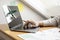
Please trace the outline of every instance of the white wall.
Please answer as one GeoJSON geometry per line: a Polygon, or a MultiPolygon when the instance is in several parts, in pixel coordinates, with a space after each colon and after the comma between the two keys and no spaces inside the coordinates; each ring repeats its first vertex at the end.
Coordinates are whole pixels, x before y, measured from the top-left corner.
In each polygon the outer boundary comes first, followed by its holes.
{"type": "Polygon", "coordinates": [[[36,13],[43,17],[44,19],[47,19],[48,17],[46,17],[47,16],[46,14],[47,14],[47,9],[46,9],[46,6],[40,0],[19,0],[22,1],[24,4],[31,8],[33,10],[38,13],[36,13]],[[46,15],[46,16],[45,16],[46,15]]]}
{"type": "Polygon", "coordinates": [[[41,2],[46,6],[47,11],[46,16],[47,14],[47,17],[60,15],[60,0],[38,0],[41,2]]]}
{"type": "MultiPolygon", "coordinates": [[[[21,15],[23,20],[27,20],[31,19],[37,21],[43,20],[43,18],[38,15],[30,9],[24,5],[24,8],[22,9],[24,9],[22,13],[21,11],[21,15]]],[[[0,24],[5,24],[6,22],[6,21],[3,10],[2,6],[5,4],[8,4],[12,1],[14,0],[1,0],[0,3],[0,24]]],[[[17,0],[16,2],[18,2],[17,0]]]]}
{"type": "Polygon", "coordinates": [[[44,15],[45,17],[50,18],[50,16],[55,16],[60,15],[60,0],[25,0],[23,1],[29,4],[27,5],[29,5],[34,9],[36,9],[36,11],[40,12],[39,13],[44,15]]]}

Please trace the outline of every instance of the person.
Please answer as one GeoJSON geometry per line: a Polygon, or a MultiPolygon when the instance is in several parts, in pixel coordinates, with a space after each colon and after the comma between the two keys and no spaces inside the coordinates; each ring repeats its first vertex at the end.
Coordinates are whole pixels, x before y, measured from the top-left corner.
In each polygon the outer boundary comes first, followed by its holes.
{"type": "Polygon", "coordinates": [[[25,24],[24,22],[24,29],[36,28],[37,27],[35,22],[33,20],[29,20],[25,21],[24,19],[25,24]]]}
{"type": "Polygon", "coordinates": [[[33,21],[29,20],[25,21],[24,28],[26,29],[39,27],[51,27],[49,26],[54,27],[60,27],[60,16],[55,16],[55,17],[47,19],[48,20],[39,21],[37,26],[36,23],[33,21]]]}

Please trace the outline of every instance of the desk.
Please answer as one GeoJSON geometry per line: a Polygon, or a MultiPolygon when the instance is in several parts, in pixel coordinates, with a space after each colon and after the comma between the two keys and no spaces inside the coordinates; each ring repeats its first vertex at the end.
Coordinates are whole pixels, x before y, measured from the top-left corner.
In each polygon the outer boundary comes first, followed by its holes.
{"type": "MultiPolygon", "coordinates": [[[[2,34],[3,33],[12,39],[17,40],[24,40],[16,35],[23,34],[26,32],[16,32],[8,30],[1,30],[2,34]]],[[[57,28],[55,27],[43,27],[39,29],[39,31],[48,30],[48,29],[57,28]]],[[[3,26],[4,26],[4,25],[3,24],[3,26]]],[[[2,27],[2,26],[1,25],[1,27],[2,27]]]]}

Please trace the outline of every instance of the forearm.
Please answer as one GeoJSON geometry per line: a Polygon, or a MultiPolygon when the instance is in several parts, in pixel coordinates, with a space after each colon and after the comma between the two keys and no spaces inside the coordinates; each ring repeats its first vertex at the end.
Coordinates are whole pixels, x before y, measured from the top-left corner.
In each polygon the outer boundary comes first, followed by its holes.
{"type": "Polygon", "coordinates": [[[40,21],[38,26],[42,27],[53,26],[58,26],[56,25],[56,21],[53,17],[52,19],[44,20],[45,21],[40,21]]]}

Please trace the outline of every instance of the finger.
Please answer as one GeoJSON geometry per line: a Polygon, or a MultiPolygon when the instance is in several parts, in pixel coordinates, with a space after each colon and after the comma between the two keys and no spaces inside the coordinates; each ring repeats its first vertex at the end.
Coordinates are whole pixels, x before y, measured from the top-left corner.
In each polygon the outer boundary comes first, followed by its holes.
{"type": "Polygon", "coordinates": [[[39,28],[37,27],[39,26],[32,25],[32,26],[28,28],[30,29],[39,28]]]}
{"type": "Polygon", "coordinates": [[[29,20],[27,21],[33,25],[35,25],[37,24],[33,21],[29,20]]]}
{"type": "Polygon", "coordinates": [[[25,25],[24,28],[25,29],[27,29],[25,25]]]}
{"type": "Polygon", "coordinates": [[[27,29],[27,23],[24,24],[24,29],[27,29]]]}
{"type": "Polygon", "coordinates": [[[24,24],[24,27],[25,29],[29,29],[30,25],[28,21],[24,24]]]}

